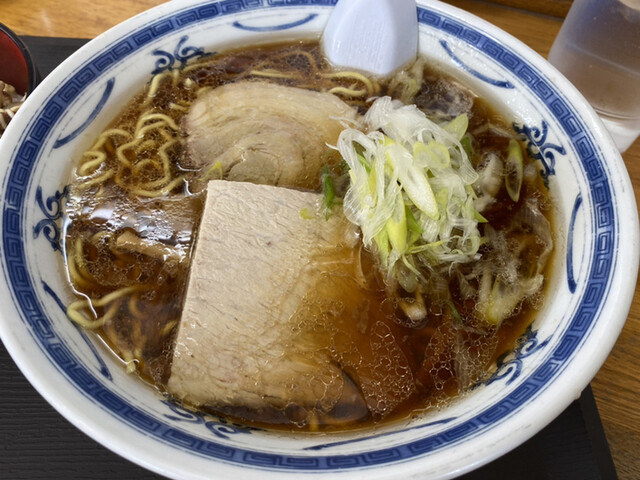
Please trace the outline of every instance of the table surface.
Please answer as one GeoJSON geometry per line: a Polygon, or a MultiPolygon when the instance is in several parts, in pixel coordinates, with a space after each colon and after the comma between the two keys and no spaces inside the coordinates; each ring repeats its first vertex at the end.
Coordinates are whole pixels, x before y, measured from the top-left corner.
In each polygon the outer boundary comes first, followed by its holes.
{"type": "MultiPolygon", "coordinates": [[[[635,295],[626,324],[609,357],[591,384],[620,480],[640,478],[640,380],[638,361],[640,354],[640,296],[636,278],[629,278],[629,282],[636,282],[635,295]]],[[[114,25],[138,13],[164,2],[160,0],[102,0],[67,0],[62,4],[57,0],[0,0],[0,21],[21,35],[92,38],[114,25]]],[[[532,2],[513,0],[480,1],[476,0],[447,0],[446,2],[472,13],[496,25],[519,39],[543,56],[547,56],[570,2],[566,0],[543,0],[532,2]]],[[[637,202],[640,196],[640,140],[637,140],[623,155],[634,189],[637,202]]]]}

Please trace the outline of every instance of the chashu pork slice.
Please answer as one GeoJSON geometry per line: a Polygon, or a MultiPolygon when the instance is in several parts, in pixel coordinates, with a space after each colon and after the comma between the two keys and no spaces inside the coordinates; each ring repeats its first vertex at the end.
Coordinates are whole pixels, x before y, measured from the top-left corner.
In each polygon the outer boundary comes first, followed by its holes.
{"type": "Polygon", "coordinates": [[[212,181],[209,185],[204,211],[195,249],[167,387],[169,393],[194,405],[219,407],[282,408],[292,405],[329,411],[340,399],[344,387],[342,372],[331,359],[326,335],[298,314],[305,299],[323,275],[342,275],[355,264],[357,234],[339,211],[327,219],[317,214],[321,194],[242,182],[212,181]]]}
{"type": "Polygon", "coordinates": [[[221,86],[203,94],[193,103],[183,122],[183,127],[187,134],[187,154],[182,164],[184,168],[201,171],[205,177],[210,170],[229,180],[263,184],[315,189],[319,184],[318,172],[323,165],[332,164],[340,160],[339,154],[334,150],[327,148],[327,144],[335,145],[345,122],[352,123],[356,121],[357,111],[332,94],[262,82],[244,81],[221,86]]]}

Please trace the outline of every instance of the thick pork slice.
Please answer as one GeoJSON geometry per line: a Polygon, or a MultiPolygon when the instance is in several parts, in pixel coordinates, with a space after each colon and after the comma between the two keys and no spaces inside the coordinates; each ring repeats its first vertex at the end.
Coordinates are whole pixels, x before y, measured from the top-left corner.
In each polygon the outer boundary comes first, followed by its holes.
{"type": "Polygon", "coordinates": [[[297,313],[321,276],[343,274],[353,261],[356,241],[355,231],[339,212],[325,220],[323,215],[315,215],[322,195],[282,188],[241,182],[213,181],[208,184],[207,198],[193,258],[188,285],[167,388],[171,394],[192,404],[222,407],[242,406],[259,409],[266,407],[283,408],[293,404],[307,408],[331,409],[339,400],[343,389],[342,371],[330,359],[329,346],[321,329],[303,323],[297,313]]]}
{"type": "Polygon", "coordinates": [[[185,168],[206,171],[217,164],[226,179],[263,184],[314,189],[318,186],[318,172],[322,166],[340,161],[340,157],[335,150],[327,148],[327,144],[335,145],[345,122],[354,123],[357,117],[357,111],[332,94],[262,82],[243,81],[219,87],[203,94],[193,104],[182,125],[187,133],[187,146],[188,154],[182,163],[185,168]]]}

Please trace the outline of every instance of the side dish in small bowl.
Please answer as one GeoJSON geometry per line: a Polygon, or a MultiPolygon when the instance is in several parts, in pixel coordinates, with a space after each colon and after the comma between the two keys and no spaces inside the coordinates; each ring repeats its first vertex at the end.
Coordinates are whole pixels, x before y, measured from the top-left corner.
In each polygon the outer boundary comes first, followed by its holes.
{"type": "Polygon", "coordinates": [[[39,81],[38,71],[28,49],[22,40],[8,27],[0,23],[0,138],[9,122],[15,115],[27,96],[35,87],[39,81]]]}

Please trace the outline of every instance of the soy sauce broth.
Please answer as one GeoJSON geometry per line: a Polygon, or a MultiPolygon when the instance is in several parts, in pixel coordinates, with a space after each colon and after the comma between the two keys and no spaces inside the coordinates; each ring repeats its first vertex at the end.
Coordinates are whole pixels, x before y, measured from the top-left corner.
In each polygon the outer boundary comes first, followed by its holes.
{"type": "MultiPolygon", "coordinates": [[[[178,71],[162,73],[134,98],[84,157],[72,176],[65,232],[66,267],[81,303],[75,307],[86,327],[94,330],[132,372],[162,391],[170,373],[170,361],[205,194],[197,173],[181,167],[186,153],[181,130],[163,126],[144,133],[144,139],[124,152],[125,161],[137,162],[166,155],[169,166],[164,170],[150,160],[138,169],[122,170],[117,151],[131,140],[141,117],[150,112],[168,117],[178,126],[200,91],[240,80],[263,80],[322,91],[365,91],[364,96],[343,99],[364,113],[369,93],[405,98],[408,93],[395,82],[336,77],[322,59],[317,43],[296,43],[237,50],[207,58],[178,71]],[[127,245],[127,234],[137,235],[149,249],[127,245]],[[149,185],[161,185],[166,176],[168,190],[152,197],[149,185]],[[104,153],[104,159],[96,168],[85,165],[104,153]],[[111,296],[113,300],[88,304],[86,299],[104,299],[111,296]]],[[[512,350],[537,314],[545,291],[526,301],[498,328],[484,323],[475,315],[475,306],[452,279],[447,285],[456,310],[447,307],[436,294],[429,302],[429,320],[420,325],[407,325],[399,305],[405,293],[389,294],[371,253],[361,250],[356,258],[368,278],[364,286],[353,278],[331,279],[341,300],[329,309],[311,291],[301,308],[301,324],[324,331],[325,343],[318,348],[330,349],[344,376],[344,397],[330,413],[300,408],[251,410],[241,406],[185,406],[231,417],[234,421],[269,428],[310,431],[338,431],[409,418],[424,410],[442,407],[487,377],[499,357],[512,350]]],[[[463,111],[469,115],[474,165],[480,165],[491,154],[504,156],[510,138],[516,138],[509,124],[493,107],[451,77],[424,64],[419,90],[410,99],[430,116],[445,122],[463,111]]],[[[519,202],[514,203],[502,188],[492,206],[483,214],[496,231],[509,224],[525,202],[533,198],[546,219],[553,225],[553,209],[548,191],[538,174],[533,158],[525,158],[525,181],[519,202]]],[[[551,274],[552,256],[544,268],[546,279],[551,274]]],[[[533,233],[522,227],[515,236],[524,237],[533,233]]],[[[524,240],[533,247],[529,256],[536,256],[535,240],[524,240]]],[[[523,264],[535,262],[535,258],[523,258],[523,264]]],[[[470,276],[470,268],[461,272],[470,276]]]]}

